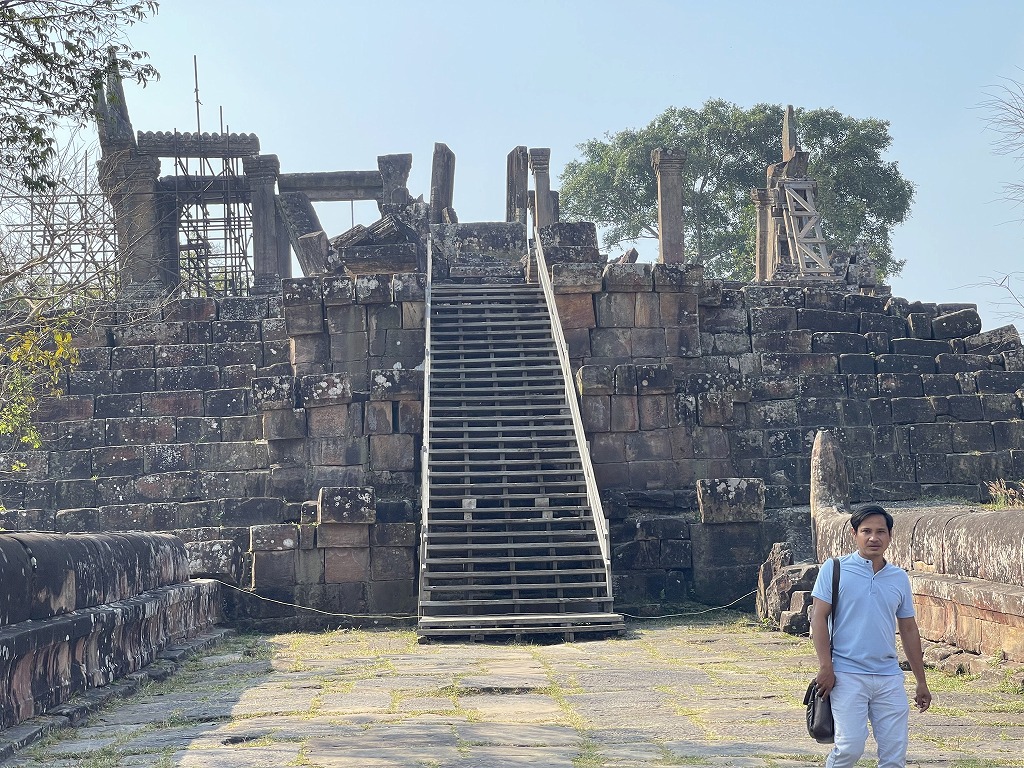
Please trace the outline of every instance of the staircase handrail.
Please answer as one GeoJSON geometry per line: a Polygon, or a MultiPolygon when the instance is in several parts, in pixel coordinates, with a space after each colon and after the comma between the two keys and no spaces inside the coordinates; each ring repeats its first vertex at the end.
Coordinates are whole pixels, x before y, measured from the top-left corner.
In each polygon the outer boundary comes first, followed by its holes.
{"type": "Polygon", "coordinates": [[[429,489],[429,450],[430,428],[430,375],[432,350],[431,343],[432,268],[432,249],[428,243],[426,258],[426,264],[424,306],[424,321],[425,337],[423,371],[424,369],[422,442],[420,450],[421,496],[421,529],[419,555],[419,606],[426,598],[424,573],[426,568],[428,521],[428,513],[430,500],[429,489]]]}
{"type": "Polygon", "coordinates": [[[555,304],[554,293],[543,252],[539,230],[535,231],[534,250],[538,280],[543,292],[561,368],[563,381],[571,414],[574,433],[578,444],[588,500],[597,533],[610,598],[612,593],[609,533],[589,452],[589,443],[584,428],[575,390],[567,346],[555,304]]]}

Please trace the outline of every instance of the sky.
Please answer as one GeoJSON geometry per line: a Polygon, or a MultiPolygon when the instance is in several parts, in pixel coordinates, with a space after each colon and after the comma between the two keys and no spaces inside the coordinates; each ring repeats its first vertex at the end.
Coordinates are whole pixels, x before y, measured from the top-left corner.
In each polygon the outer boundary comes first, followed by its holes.
{"type": "MultiPolygon", "coordinates": [[[[622,129],[643,127],[669,106],[696,108],[715,97],[746,107],[762,102],[835,109],[853,117],[888,120],[893,141],[888,156],[917,187],[911,217],[893,232],[893,255],[907,261],[903,273],[891,281],[893,293],[911,300],[978,303],[986,329],[1010,322],[1005,292],[983,284],[1023,268],[1024,212],[1005,199],[1003,184],[1024,180],[1024,164],[995,153],[981,104],[1008,79],[1024,79],[1024,4],[1016,0],[860,0],[846,3],[824,0],[808,5],[730,0],[519,0],[513,4],[483,0],[363,0],[162,0],[159,14],[127,32],[133,45],[148,52],[162,79],[143,88],[126,83],[128,107],[136,130],[196,130],[195,56],[202,130],[257,133],[263,153],[278,154],[283,172],[375,169],[378,154],[413,153],[409,191],[429,197],[429,175],[434,142],[445,142],[456,154],[454,206],[462,222],[504,220],[506,154],[517,145],[551,148],[553,185],[582,142],[622,129]]],[[[375,203],[317,204],[329,237],[377,217],[375,203]]]]}

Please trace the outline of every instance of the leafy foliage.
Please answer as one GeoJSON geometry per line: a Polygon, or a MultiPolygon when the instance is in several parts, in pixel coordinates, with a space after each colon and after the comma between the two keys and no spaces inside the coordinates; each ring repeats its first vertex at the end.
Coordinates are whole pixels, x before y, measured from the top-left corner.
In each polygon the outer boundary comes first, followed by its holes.
{"type": "Polygon", "coordinates": [[[144,83],[157,76],[156,70],[145,62],[146,54],[132,49],[124,39],[122,30],[157,12],[158,3],[153,0],[0,0],[0,172],[18,174],[23,182],[34,188],[53,186],[55,180],[46,173],[46,165],[56,152],[54,130],[63,123],[83,124],[91,119],[96,91],[106,74],[111,53],[121,75],[144,83]]]}
{"type": "MultiPolygon", "coordinates": [[[[581,159],[568,163],[561,177],[560,206],[564,218],[593,221],[603,230],[605,246],[611,247],[645,238],[657,238],[657,191],[649,154],[654,148],[685,152],[688,158],[684,174],[684,231],[688,258],[705,264],[710,273],[741,280],[752,277],[756,223],[750,189],[764,186],[767,166],[781,160],[781,138],[784,106],[760,103],[746,110],[724,100],[709,100],[699,109],[670,107],[642,129],[627,129],[579,144],[581,159]]],[[[860,242],[865,243],[884,277],[898,274],[904,263],[893,258],[889,236],[893,227],[908,218],[914,186],[900,175],[897,164],[881,158],[892,142],[887,122],[871,118],[859,120],[830,109],[797,110],[802,148],[810,153],[810,175],[819,181],[818,209],[822,212],[824,233],[834,248],[847,249],[860,242]]]]}
{"type": "MultiPolygon", "coordinates": [[[[41,396],[62,394],[60,384],[66,373],[78,363],[78,350],[74,347],[66,319],[39,320],[35,327],[10,334],[0,346],[0,446],[7,451],[38,448],[41,444],[40,435],[31,418],[41,396]]],[[[15,463],[0,467],[0,474],[21,468],[15,463]]]]}

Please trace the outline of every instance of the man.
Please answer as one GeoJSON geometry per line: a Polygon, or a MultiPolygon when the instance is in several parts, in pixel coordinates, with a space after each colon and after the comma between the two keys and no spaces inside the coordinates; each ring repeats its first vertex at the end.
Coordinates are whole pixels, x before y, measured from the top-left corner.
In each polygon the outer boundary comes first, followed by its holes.
{"type": "Polygon", "coordinates": [[[864,752],[869,720],[878,746],[878,768],[905,768],[908,742],[909,705],[896,651],[895,634],[898,627],[905,654],[916,679],[915,702],[921,713],[930,707],[931,695],[925,677],[922,648],[914,610],[909,578],[906,572],[886,562],[884,554],[891,541],[893,517],[880,505],[864,505],[854,512],[850,521],[852,538],[857,551],[840,558],[840,585],[836,615],[831,623],[833,560],[823,563],[813,590],[812,638],[819,665],[816,681],[824,696],[830,696],[835,726],[835,746],[826,761],[826,768],[852,768],[864,752]],[[830,653],[830,623],[833,630],[833,647],[830,653]]]}

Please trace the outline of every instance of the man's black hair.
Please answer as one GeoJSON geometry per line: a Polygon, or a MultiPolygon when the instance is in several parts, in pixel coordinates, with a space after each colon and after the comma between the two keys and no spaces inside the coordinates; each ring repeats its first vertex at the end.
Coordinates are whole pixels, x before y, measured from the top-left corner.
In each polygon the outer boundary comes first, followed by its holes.
{"type": "Polygon", "coordinates": [[[857,531],[866,517],[873,515],[880,515],[884,517],[888,529],[891,534],[894,524],[894,520],[891,514],[881,506],[877,504],[866,504],[857,508],[850,517],[850,524],[854,531],[857,531]]]}

